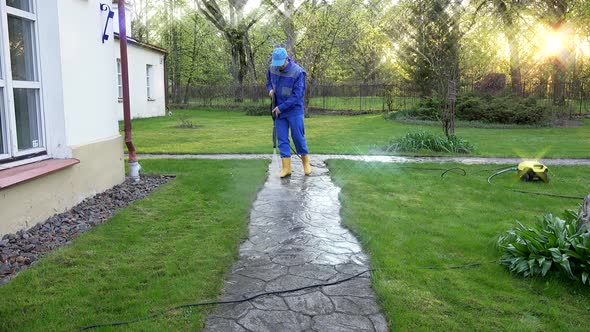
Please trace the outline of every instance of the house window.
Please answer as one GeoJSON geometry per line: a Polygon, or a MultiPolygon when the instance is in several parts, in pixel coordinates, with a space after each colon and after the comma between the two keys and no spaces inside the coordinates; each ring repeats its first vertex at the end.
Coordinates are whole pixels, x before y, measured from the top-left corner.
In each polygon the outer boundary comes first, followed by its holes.
{"type": "Polygon", "coordinates": [[[0,0],[0,32],[0,76],[0,162],[8,162],[16,158],[20,159],[27,158],[27,155],[35,154],[45,151],[43,119],[41,104],[41,83],[39,72],[37,30],[37,17],[34,10],[36,2],[32,0],[0,0]]]}
{"type": "Polygon", "coordinates": [[[152,100],[153,98],[152,79],[153,75],[152,70],[153,72],[153,66],[148,64],[147,66],[146,64],[146,73],[147,93],[147,98],[148,100],[152,100]]]}
{"type": "Polygon", "coordinates": [[[6,138],[5,140],[4,134],[6,133],[4,115],[4,89],[0,87],[0,156],[7,154],[7,150],[5,146],[6,138]]]}
{"type": "Polygon", "coordinates": [[[32,12],[33,7],[30,0],[6,0],[6,5],[15,8],[30,12],[32,12]]]}
{"type": "Polygon", "coordinates": [[[121,99],[123,98],[123,91],[122,78],[121,59],[119,58],[116,59],[117,71],[117,78],[118,94],[118,98],[121,99]]]}

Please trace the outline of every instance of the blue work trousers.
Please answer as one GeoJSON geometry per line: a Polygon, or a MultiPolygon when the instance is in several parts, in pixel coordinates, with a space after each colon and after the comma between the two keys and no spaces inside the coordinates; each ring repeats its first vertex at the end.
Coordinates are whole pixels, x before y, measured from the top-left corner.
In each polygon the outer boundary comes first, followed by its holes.
{"type": "Polygon", "coordinates": [[[296,151],[300,155],[308,155],[308,150],[305,137],[304,120],[304,115],[296,115],[285,118],[277,118],[275,124],[277,133],[277,137],[281,158],[286,158],[291,157],[291,151],[289,139],[289,128],[291,132],[291,137],[294,143],[296,151]]]}

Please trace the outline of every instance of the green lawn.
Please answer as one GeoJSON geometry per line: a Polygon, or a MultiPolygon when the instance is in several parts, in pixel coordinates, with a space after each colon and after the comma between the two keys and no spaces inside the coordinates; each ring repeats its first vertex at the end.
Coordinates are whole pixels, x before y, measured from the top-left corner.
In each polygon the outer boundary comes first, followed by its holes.
{"type": "Polygon", "coordinates": [[[583,196],[587,195],[590,184],[589,167],[552,167],[552,180],[550,184],[517,182],[514,174],[503,174],[494,178],[494,186],[485,181],[497,166],[462,166],[469,174],[464,177],[453,173],[440,178],[441,171],[422,170],[413,168],[448,167],[461,165],[413,165],[406,169],[402,165],[329,160],[329,166],[336,183],[341,187],[342,214],[345,225],[358,235],[365,250],[370,254],[371,264],[375,270],[373,284],[378,294],[392,331],[587,331],[590,306],[590,287],[559,277],[544,279],[527,279],[512,275],[503,267],[492,262],[500,256],[493,247],[498,235],[515,226],[517,219],[526,224],[547,212],[559,213],[568,208],[576,209],[579,201],[531,195],[524,195],[506,190],[503,186],[520,189],[583,196]],[[447,268],[472,263],[484,263],[477,267],[454,269],[447,268]],[[429,269],[425,267],[439,267],[443,269],[429,269]]]}
{"type": "MultiPolygon", "coordinates": [[[[139,153],[203,154],[208,153],[272,153],[272,121],[270,117],[259,117],[247,116],[240,112],[204,109],[175,111],[172,117],[164,117],[133,120],[134,143],[139,153]],[[197,128],[189,129],[177,128],[183,118],[192,122],[197,128]]],[[[590,119],[586,119],[583,126],[568,128],[534,128],[512,129],[462,128],[455,129],[458,135],[476,146],[475,156],[517,157],[580,158],[590,158],[590,119]]],[[[384,120],[380,114],[356,116],[316,116],[306,119],[306,135],[311,153],[365,154],[369,153],[380,154],[372,149],[387,145],[392,138],[402,136],[408,131],[423,129],[443,134],[439,127],[397,123],[384,120]]]]}
{"type": "MultiPolygon", "coordinates": [[[[513,227],[516,219],[529,223],[534,216],[576,207],[576,201],[514,193],[503,189],[502,185],[583,196],[590,186],[589,167],[551,167],[553,181],[548,185],[514,182],[507,173],[495,178],[495,187],[486,182],[490,166],[463,166],[470,173],[465,178],[452,173],[441,179],[440,172],[406,168],[393,164],[329,161],[336,183],[342,187],[343,217],[346,225],[359,235],[376,271],[374,284],[393,330],[504,330],[523,331],[556,330],[573,331],[586,329],[590,298],[590,288],[556,277],[545,280],[525,279],[511,275],[504,268],[492,263],[498,256],[493,247],[494,241],[501,232],[513,227]],[[475,268],[434,270],[423,268],[430,266],[445,267],[476,262],[487,263],[475,268]]],[[[0,316],[0,331],[52,331],[73,330],[89,324],[135,319],[178,305],[216,299],[222,287],[224,275],[237,256],[239,240],[245,236],[250,207],[257,190],[264,182],[267,161],[145,160],[141,164],[145,173],[171,173],[179,176],[146,198],[121,211],[108,222],[75,239],[71,245],[52,252],[1,289],[0,316]]],[[[134,120],[134,141],[139,153],[271,153],[271,117],[250,117],[234,111],[202,110],[175,111],[173,117],[134,120]],[[181,119],[192,121],[197,127],[193,129],[180,129],[181,119]]],[[[499,129],[458,128],[458,134],[478,147],[477,156],[569,157],[588,157],[587,147],[590,140],[590,119],[580,128],[499,129]]],[[[439,128],[386,122],[380,115],[350,117],[318,116],[307,119],[306,129],[311,152],[365,154],[373,147],[386,144],[391,138],[419,128],[440,132],[439,128]]],[[[205,308],[191,308],[128,326],[124,330],[199,330],[203,323],[205,308]]],[[[411,167],[443,167],[439,165],[415,165],[411,167]]]]}
{"type": "MultiPolygon", "coordinates": [[[[76,238],[71,245],[58,249],[41,259],[38,264],[25,271],[0,289],[0,331],[73,331],[83,326],[99,323],[136,319],[181,304],[216,300],[222,288],[224,276],[237,256],[240,239],[247,236],[247,222],[252,201],[264,181],[267,161],[147,160],[141,162],[144,172],[174,173],[178,177],[147,197],[122,210],[106,223],[76,238]]],[[[177,331],[200,330],[206,308],[193,308],[176,311],[156,319],[117,328],[103,328],[99,331],[177,331]]]]}

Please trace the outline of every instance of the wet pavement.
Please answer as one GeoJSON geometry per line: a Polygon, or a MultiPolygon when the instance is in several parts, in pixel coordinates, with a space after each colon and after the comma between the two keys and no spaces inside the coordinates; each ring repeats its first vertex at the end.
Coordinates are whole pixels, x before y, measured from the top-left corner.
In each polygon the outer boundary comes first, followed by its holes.
{"type": "Polygon", "coordinates": [[[355,237],[340,224],[340,205],[338,197],[340,189],[333,184],[323,161],[316,159],[311,160],[315,165],[312,176],[304,177],[301,162],[295,157],[293,161],[293,175],[289,178],[281,179],[277,176],[279,169],[277,157],[270,165],[268,179],[253,205],[249,227],[249,238],[240,247],[239,260],[235,263],[225,281],[224,290],[220,300],[242,299],[266,292],[274,292],[333,282],[356,276],[351,279],[335,285],[310,288],[300,291],[262,296],[247,302],[218,306],[208,317],[205,331],[387,331],[387,324],[381,313],[371,286],[368,260],[355,237]]]}

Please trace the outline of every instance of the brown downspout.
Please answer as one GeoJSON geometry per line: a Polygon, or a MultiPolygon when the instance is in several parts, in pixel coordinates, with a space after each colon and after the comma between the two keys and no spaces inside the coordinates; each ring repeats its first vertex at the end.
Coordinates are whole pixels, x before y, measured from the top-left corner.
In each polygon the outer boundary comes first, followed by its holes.
{"type": "Polygon", "coordinates": [[[130,111],[130,102],[128,60],[126,27],[125,12],[125,0],[118,0],[119,35],[120,45],[122,79],[123,99],[124,121],[125,141],[128,151],[128,163],[136,162],[137,160],[136,151],[132,141],[132,131],[130,111]]]}
{"type": "Polygon", "coordinates": [[[164,56],[164,76],[165,96],[165,109],[167,113],[170,111],[169,108],[169,95],[168,97],[169,91],[168,73],[167,58],[168,53],[165,53],[164,56]]]}

